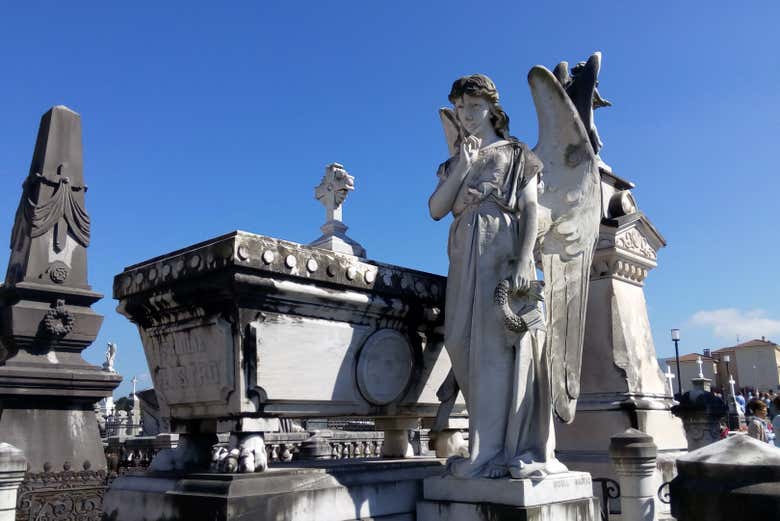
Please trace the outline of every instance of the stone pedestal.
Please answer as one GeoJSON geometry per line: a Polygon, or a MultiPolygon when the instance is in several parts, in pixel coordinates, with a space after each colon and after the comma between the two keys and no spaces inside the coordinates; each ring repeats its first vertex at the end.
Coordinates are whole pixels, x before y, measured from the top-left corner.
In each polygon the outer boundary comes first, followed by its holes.
{"type": "Polygon", "coordinates": [[[728,412],[728,408],[722,399],[710,392],[710,386],[711,380],[704,378],[693,378],[692,383],[693,388],[680,397],[679,404],[672,407],[672,412],[683,421],[689,450],[695,450],[712,443],[719,441],[721,432],[720,421],[728,412]]]}
{"type": "Polygon", "coordinates": [[[22,452],[18,449],[9,444],[0,442],[0,521],[14,521],[16,518],[16,509],[18,489],[24,479],[24,475],[27,468],[27,463],[22,452]]]}
{"type": "Polygon", "coordinates": [[[594,477],[617,479],[609,457],[610,437],[629,428],[641,430],[653,438],[659,450],[657,478],[658,485],[673,478],[674,459],[688,448],[682,422],[671,414],[670,409],[674,402],[657,361],[643,289],[644,281],[650,271],[657,266],[657,251],[665,245],[664,239],[644,214],[639,211],[630,189],[634,186],[607,171],[602,171],[603,220],[592,266],[582,361],[581,386],[574,423],[567,425],[556,425],[558,458],[571,469],[589,471],[594,477]]]}
{"type": "Polygon", "coordinates": [[[104,515],[113,521],[189,521],[207,519],[234,521],[275,519],[289,521],[353,521],[369,519],[393,521],[414,521],[417,502],[420,498],[423,479],[443,472],[442,462],[434,459],[415,458],[410,460],[337,460],[278,464],[264,473],[244,474],[208,474],[138,473],[116,478],[104,499],[104,515]]]}
{"type": "Polygon", "coordinates": [[[432,501],[422,501],[417,504],[416,521],[595,521],[599,519],[599,508],[598,499],[591,498],[526,507],[485,503],[467,503],[432,501]]]}
{"type": "Polygon", "coordinates": [[[651,437],[642,432],[635,429],[629,429],[624,432],[611,437],[610,454],[620,485],[621,515],[623,519],[634,521],[652,521],[656,520],[655,511],[655,500],[658,487],[655,479],[657,448],[651,437]]]}
{"type": "Polygon", "coordinates": [[[417,504],[417,521],[489,521],[535,519],[562,521],[595,521],[599,506],[593,501],[590,474],[578,472],[569,472],[549,476],[541,480],[523,479],[461,479],[449,476],[426,478],[423,485],[424,500],[417,504]]]}
{"type": "Polygon", "coordinates": [[[678,521],[720,521],[776,519],[780,510],[780,451],[771,445],[754,439],[744,434],[739,434],[706,446],[682,456],[677,462],[678,475],[672,482],[670,488],[672,513],[678,521]]]}

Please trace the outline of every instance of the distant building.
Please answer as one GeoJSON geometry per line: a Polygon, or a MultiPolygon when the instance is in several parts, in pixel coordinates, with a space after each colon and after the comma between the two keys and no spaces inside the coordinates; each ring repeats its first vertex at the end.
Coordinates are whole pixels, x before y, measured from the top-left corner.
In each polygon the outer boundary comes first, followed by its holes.
{"type": "MultiPolygon", "coordinates": [[[[697,361],[700,356],[702,360],[702,373],[704,377],[711,380],[713,389],[721,387],[721,383],[719,379],[717,360],[711,356],[697,353],[680,355],[680,377],[682,384],[682,392],[684,393],[692,389],[692,379],[699,377],[699,366],[697,361]]],[[[674,357],[663,359],[661,368],[665,371],[667,364],[674,375],[673,386],[675,395],[677,393],[678,385],[676,380],[677,376],[676,361],[674,357]]]]}
{"type": "Polygon", "coordinates": [[[753,388],[761,391],[772,390],[780,390],[780,345],[763,338],[755,339],[732,346],[722,348],[712,351],[712,356],[718,360],[719,370],[724,376],[724,383],[728,380],[726,364],[724,358],[725,354],[731,357],[728,366],[728,370],[734,379],[736,388],[753,388]]]}

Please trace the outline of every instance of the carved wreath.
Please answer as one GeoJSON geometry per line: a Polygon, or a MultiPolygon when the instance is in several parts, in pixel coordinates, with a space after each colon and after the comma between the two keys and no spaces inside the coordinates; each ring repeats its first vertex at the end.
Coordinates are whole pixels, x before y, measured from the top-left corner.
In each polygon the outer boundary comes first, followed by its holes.
{"type": "Polygon", "coordinates": [[[543,329],[543,319],[537,303],[543,299],[542,293],[544,285],[544,281],[532,281],[529,289],[525,292],[517,295],[525,303],[517,314],[509,306],[511,284],[509,280],[502,280],[498,284],[494,292],[494,302],[500,317],[506,328],[510,331],[517,333],[523,333],[532,329],[543,329]]]}
{"type": "Polygon", "coordinates": [[[58,337],[63,336],[71,332],[74,326],[75,320],[73,316],[69,311],[65,309],[65,303],[63,299],[58,299],[54,307],[47,312],[43,321],[44,329],[49,335],[58,337]]]}

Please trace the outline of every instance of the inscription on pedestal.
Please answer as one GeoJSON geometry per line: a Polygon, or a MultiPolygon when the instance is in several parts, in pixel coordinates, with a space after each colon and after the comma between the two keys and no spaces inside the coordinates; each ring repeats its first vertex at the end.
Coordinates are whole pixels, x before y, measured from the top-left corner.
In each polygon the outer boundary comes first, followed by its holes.
{"type": "Polygon", "coordinates": [[[205,322],[193,323],[172,327],[159,327],[147,332],[146,354],[153,372],[152,376],[157,392],[162,393],[168,404],[192,404],[223,401],[234,388],[233,341],[230,324],[221,319],[213,319],[205,322]]]}

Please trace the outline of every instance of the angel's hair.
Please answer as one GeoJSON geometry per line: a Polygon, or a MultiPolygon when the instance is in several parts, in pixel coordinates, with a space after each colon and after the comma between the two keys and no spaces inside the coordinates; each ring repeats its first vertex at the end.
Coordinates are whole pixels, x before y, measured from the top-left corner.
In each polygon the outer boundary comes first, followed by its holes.
{"type": "Polygon", "coordinates": [[[495,85],[489,77],[481,74],[475,74],[457,79],[453,84],[448,98],[451,103],[455,104],[457,99],[462,97],[465,94],[476,97],[481,97],[490,102],[491,121],[496,132],[500,136],[507,139],[509,135],[509,118],[502,108],[499,103],[499,94],[495,85]]]}

